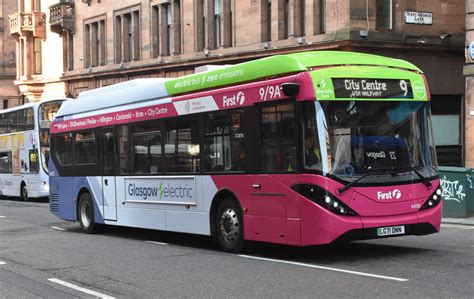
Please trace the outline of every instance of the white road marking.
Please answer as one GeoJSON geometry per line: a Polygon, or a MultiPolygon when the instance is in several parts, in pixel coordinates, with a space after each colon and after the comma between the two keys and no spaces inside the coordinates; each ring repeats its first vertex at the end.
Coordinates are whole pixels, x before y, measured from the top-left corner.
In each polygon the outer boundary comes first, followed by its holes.
{"type": "Polygon", "coordinates": [[[167,243],[153,241],[144,241],[147,243],[161,245],[170,245],[167,243]]]}
{"type": "Polygon", "coordinates": [[[0,265],[5,265],[6,263],[7,262],[0,261],[0,265]]]}
{"type": "Polygon", "coordinates": [[[252,259],[267,261],[273,262],[293,265],[306,267],[319,269],[332,271],[345,273],[357,275],[377,278],[397,281],[404,282],[408,281],[408,279],[388,276],[374,274],[362,272],[347,270],[329,267],[315,265],[289,261],[274,259],[267,258],[257,257],[246,255],[238,255],[241,257],[252,259]]]}
{"type": "Polygon", "coordinates": [[[454,228],[466,230],[474,230],[474,226],[470,225],[456,224],[446,223],[442,223],[441,227],[444,228],[454,228]]]}
{"type": "Polygon", "coordinates": [[[66,229],[54,226],[51,226],[51,228],[57,230],[62,231],[66,231],[66,229]]]}
{"type": "Polygon", "coordinates": [[[6,218],[6,216],[1,216],[0,214],[0,218],[6,218]]]}
{"type": "Polygon", "coordinates": [[[88,294],[94,296],[98,298],[105,298],[109,299],[116,298],[114,297],[97,292],[69,283],[55,278],[51,278],[47,280],[58,284],[59,284],[72,289],[88,294]]]}

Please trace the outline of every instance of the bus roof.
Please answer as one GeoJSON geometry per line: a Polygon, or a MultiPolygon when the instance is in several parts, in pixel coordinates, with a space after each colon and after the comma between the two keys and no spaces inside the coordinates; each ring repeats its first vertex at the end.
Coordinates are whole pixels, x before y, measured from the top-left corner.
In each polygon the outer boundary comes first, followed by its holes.
{"type": "Polygon", "coordinates": [[[179,78],[157,78],[137,79],[93,90],[82,92],[76,101],[68,101],[59,111],[57,117],[96,110],[175,95],[182,94],[258,80],[277,77],[306,71],[311,68],[344,65],[365,65],[398,68],[421,72],[417,67],[407,61],[369,54],[337,51],[311,51],[273,56],[224,67],[216,70],[184,76],[179,78]]]}

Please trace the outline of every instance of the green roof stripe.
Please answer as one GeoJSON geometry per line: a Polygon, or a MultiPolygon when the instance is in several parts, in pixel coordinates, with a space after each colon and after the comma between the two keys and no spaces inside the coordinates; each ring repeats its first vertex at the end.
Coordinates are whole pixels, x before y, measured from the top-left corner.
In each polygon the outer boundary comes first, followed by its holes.
{"type": "Polygon", "coordinates": [[[265,78],[306,71],[308,68],[315,67],[337,65],[376,65],[407,69],[421,72],[417,67],[410,63],[402,60],[394,59],[370,54],[336,51],[314,51],[310,52],[302,52],[282,55],[278,55],[246,62],[207,72],[190,75],[170,80],[165,82],[165,87],[168,94],[173,95],[208,89],[261,79],[265,78]]]}
{"type": "Polygon", "coordinates": [[[412,70],[420,72],[422,71],[420,69],[411,63],[403,60],[390,58],[377,55],[353,52],[333,51],[315,51],[311,52],[302,52],[285,55],[297,60],[307,68],[336,65],[364,65],[385,66],[412,70]]]}

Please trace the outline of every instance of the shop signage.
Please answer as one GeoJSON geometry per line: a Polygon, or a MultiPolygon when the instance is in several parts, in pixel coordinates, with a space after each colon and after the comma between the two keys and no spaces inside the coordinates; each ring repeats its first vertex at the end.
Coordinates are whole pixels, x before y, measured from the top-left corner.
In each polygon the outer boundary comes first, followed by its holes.
{"type": "Polygon", "coordinates": [[[432,25],[433,23],[433,16],[431,12],[425,12],[409,11],[405,11],[405,22],[408,24],[413,24],[432,25]]]}

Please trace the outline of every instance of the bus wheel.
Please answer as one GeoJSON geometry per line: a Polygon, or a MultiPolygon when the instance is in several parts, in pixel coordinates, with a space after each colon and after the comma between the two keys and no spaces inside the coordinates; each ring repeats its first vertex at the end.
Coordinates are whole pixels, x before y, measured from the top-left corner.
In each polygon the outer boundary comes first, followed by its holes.
{"type": "Polygon", "coordinates": [[[22,201],[28,201],[28,192],[26,184],[23,182],[21,183],[20,192],[20,197],[22,201]]]}
{"type": "Polygon", "coordinates": [[[95,224],[94,219],[94,208],[91,197],[89,193],[84,193],[79,197],[78,213],[78,217],[80,224],[82,230],[86,233],[90,234],[98,232],[98,226],[100,225],[95,224]]]}
{"type": "Polygon", "coordinates": [[[243,219],[241,208],[234,199],[226,198],[219,203],[216,215],[216,237],[220,245],[224,251],[235,253],[242,251],[244,246],[243,219]]]}

